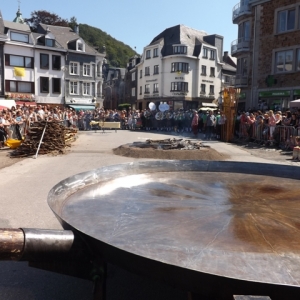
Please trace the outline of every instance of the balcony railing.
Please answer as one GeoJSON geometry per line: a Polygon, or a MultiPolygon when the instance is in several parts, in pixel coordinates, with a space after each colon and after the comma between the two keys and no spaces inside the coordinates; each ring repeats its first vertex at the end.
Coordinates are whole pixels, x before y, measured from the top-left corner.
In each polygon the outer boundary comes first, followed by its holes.
{"type": "Polygon", "coordinates": [[[237,74],[235,78],[235,86],[238,87],[244,87],[248,86],[248,79],[249,79],[248,75],[245,75],[237,74]]]}
{"type": "Polygon", "coordinates": [[[246,51],[250,51],[250,39],[248,38],[239,38],[231,43],[231,54],[233,55],[237,53],[238,52],[246,51]]]}
{"type": "Polygon", "coordinates": [[[232,15],[232,19],[233,23],[237,20],[236,19],[245,14],[250,14],[251,12],[251,8],[249,4],[249,0],[241,0],[239,3],[234,6],[232,15]]]}

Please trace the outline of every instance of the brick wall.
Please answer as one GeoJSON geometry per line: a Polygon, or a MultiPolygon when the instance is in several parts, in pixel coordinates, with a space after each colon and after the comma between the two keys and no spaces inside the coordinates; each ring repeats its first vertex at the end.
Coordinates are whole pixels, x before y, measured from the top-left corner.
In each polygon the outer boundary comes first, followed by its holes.
{"type": "Polygon", "coordinates": [[[273,0],[262,4],[262,16],[260,20],[260,47],[258,59],[258,88],[267,88],[265,81],[267,76],[272,74],[277,80],[277,84],[273,88],[280,88],[298,86],[300,85],[300,72],[296,72],[289,74],[273,74],[272,71],[272,67],[274,63],[273,58],[273,49],[277,49],[281,48],[294,46],[298,45],[300,49],[300,29],[292,32],[274,35],[275,21],[275,9],[300,2],[296,0],[273,0]]]}

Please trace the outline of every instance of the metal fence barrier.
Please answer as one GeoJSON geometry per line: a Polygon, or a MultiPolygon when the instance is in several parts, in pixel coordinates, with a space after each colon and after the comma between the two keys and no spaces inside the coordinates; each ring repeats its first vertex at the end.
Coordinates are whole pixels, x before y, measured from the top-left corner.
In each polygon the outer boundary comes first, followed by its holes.
{"type": "Polygon", "coordinates": [[[239,129],[238,135],[239,139],[248,140],[264,145],[277,145],[283,149],[290,150],[296,145],[295,137],[300,136],[300,128],[296,128],[292,126],[269,126],[263,123],[258,124],[257,122],[252,124],[240,124],[239,129]]]}

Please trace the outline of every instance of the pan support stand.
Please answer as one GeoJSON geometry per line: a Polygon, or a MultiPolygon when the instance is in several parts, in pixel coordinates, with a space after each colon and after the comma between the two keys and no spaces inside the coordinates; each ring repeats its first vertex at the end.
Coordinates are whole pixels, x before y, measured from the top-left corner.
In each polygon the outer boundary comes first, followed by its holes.
{"type": "Polygon", "coordinates": [[[94,284],[93,296],[93,300],[106,300],[106,281],[107,271],[107,267],[106,263],[103,261],[94,265],[98,267],[94,267],[96,268],[92,271],[92,277],[94,284]]]}

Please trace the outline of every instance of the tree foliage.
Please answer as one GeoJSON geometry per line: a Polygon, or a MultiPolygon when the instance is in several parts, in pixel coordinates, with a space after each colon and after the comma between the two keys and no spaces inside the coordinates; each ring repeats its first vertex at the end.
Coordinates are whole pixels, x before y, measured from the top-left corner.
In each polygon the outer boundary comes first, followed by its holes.
{"type": "Polygon", "coordinates": [[[84,24],[79,24],[79,35],[88,43],[95,48],[97,48],[99,52],[103,52],[103,48],[105,47],[106,53],[106,58],[111,66],[118,67],[126,67],[127,64],[130,57],[134,56],[136,53],[131,47],[127,45],[122,42],[115,39],[108,34],[104,32],[100,29],[84,24]]]}
{"type": "MultiPolygon", "coordinates": [[[[84,24],[79,24],[79,35],[90,45],[95,48],[103,54],[104,46],[106,51],[106,58],[111,66],[118,67],[126,67],[129,58],[135,55],[136,53],[132,48],[122,42],[115,39],[108,34],[104,32],[100,29],[84,24]]],[[[74,30],[75,26],[78,25],[76,16],[71,17],[70,20],[62,18],[56,14],[43,10],[38,11],[33,11],[31,14],[31,18],[26,18],[25,21],[31,28],[34,32],[36,30],[37,26],[41,23],[48,25],[53,25],[58,26],[69,27],[74,30]]]]}
{"type": "Polygon", "coordinates": [[[58,26],[69,27],[69,23],[67,19],[64,19],[54,13],[51,13],[45,10],[41,10],[37,11],[33,11],[30,18],[26,18],[24,21],[30,26],[33,31],[35,31],[37,27],[40,23],[48,25],[53,25],[58,26]]]}

